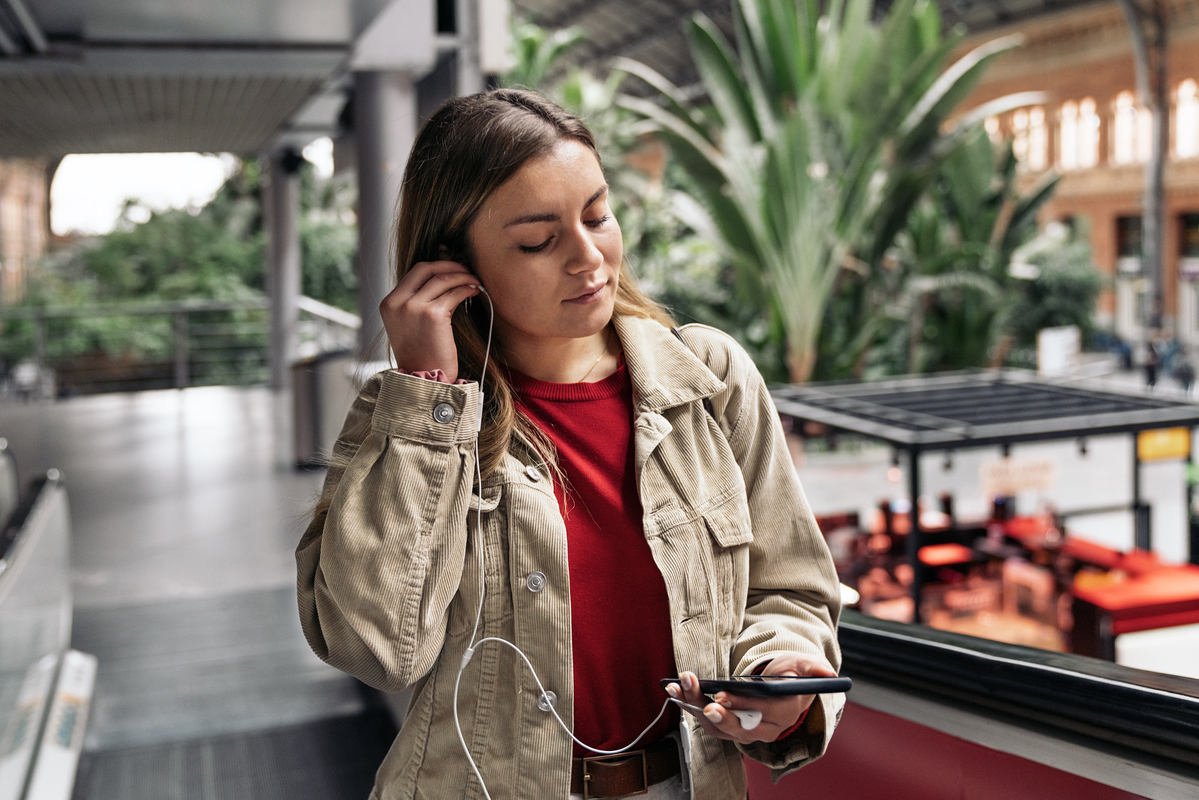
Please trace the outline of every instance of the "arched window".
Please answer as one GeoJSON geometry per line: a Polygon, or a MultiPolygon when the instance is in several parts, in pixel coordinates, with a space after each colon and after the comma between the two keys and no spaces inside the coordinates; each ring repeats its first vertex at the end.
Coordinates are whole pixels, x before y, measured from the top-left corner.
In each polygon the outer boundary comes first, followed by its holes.
{"type": "Polygon", "coordinates": [[[997,143],[1002,140],[1002,136],[999,117],[993,115],[986,118],[984,124],[984,128],[988,136],[993,143],[997,143]]]}
{"type": "Polygon", "coordinates": [[[1013,142],[1013,151],[1022,170],[1039,171],[1046,169],[1048,165],[1048,133],[1045,113],[1043,107],[1034,107],[1030,109],[1021,109],[1014,112],[1012,118],[1013,142]]]}
{"type": "Polygon", "coordinates": [[[1125,91],[1118,94],[1114,106],[1112,133],[1112,163],[1117,164],[1131,164],[1148,160],[1152,135],[1152,115],[1145,109],[1136,107],[1133,92],[1125,91]]]}
{"type": "Polygon", "coordinates": [[[1089,97],[1083,99],[1079,104],[1079,143],[1078,163],[1080,168],[1090,168],[1096,166],[1099,161],[1099,138],[1101,122],[1094,99],[1089,97]]]}
{"type": "Polygon", "coordinates": [[[1062,169],[1084,169],[1096,166],[1099,161],[1099,136],[1101,123],[1094,98],[1088,97],[1078,102],[1070,101],[1065,102],[1059,112],[1059,163],[1062,169]]]}
{"type": "Polygon", "coordinates": [[[1080,168],[1078,156],[1079,152],[1079,111],[1078,104],[1073,101],[1068,101],[1062,105],[1059,114],[1059,156],[1058,161],[1062,169],[1068,170],[1080,168]]]}
{"type": "Polygon", "coordinates": [[[1191,158],[1199,156],[1199,86],[1194,79],[1187,79],[1181,82],[1177,91],[1177,101],[1175,115],[1175,153],[1178,158],[1191,158]]]}
{"type": "Polygon", "coordinates": [[[1114,164],[1129,164],[1135,162],[1136,124],[1137,110],[1134,105],[1132,92],[1120,92],[1116,99],[1114,114],[1112,155],[1114,164]]]}
{"type": "Polygon", "coordinates": [[[1049,164],[1048,141],[1049,140],[1047,118],[1043,107],[1033,107],[1029,113],[1029,131],[1028,168],[1035,171],[1045,170],[1049,164]]]}

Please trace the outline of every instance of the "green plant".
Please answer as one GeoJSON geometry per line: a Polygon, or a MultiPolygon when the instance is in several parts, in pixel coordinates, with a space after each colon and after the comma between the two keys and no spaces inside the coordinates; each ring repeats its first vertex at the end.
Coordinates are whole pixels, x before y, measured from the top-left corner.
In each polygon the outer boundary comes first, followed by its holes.
{"type": "Polygon", "coordinates": [[[1043,328],[1071,325],[1079,326],[1083,342],[1089,341],[1094,330],[1093,313],[1103,282],[1095,266],[1085,221],[1077,218],[1073,225],[1052,222],[1043,233],[1022,247],[1016,256],[1034,269],[1027,272],[1029,279],[1020,282],[1019,295],[1008,317],[1008,330],[1016,346],[1035,349],[1037,333],[1043,328]]]}
{"type": "Polygon", "coordinates": [[[1006,37],[979,47],[943,71],[949,53],[962,40],[960,31],[943,35],[938,7],[927,0],[897,0],[880,24],[873,23],[870,0],[832,0],[823,16],[814,0],[744,0],[735,7],[736,52],[710,20],[699,14],[687,26],[693,56],[712,106],[699,108],[662,76],[637,61],[620,60],[615,66],[648,82],[665,104],[625,95],[620,104],[652,122],[691,177],[735,265],[742,293],[770,307],[785,338],[790,379],[801,383],[813,372],[822,318],[840,272],[846,268],[872,274],[940,164],[985,116],[1031,102],[1028,96],[1001,98],[963,117],[951,131],[946,122],[994,57],[1019,45],[1020,37],[1006,37]]]}
{"type": "Polygon", "coordinates": [[[352,175],[336,175],[326,179],[316,178],[306,166],[301,173],[302,216],[300,226],[301,252],[301,291],[305,295],[354,313],[358,311],[356,259],[358,244],[355,208],[357,200],[357,187],[352,175]]]}
{"type": "Polygon", "coordinates": [[[1001,362],[1009,344],[1005,342],[1011,312],[1027,282],[1012,275],[1012,262],[1022,246],[1036,233],[1036,214],[1053,193],[1060,176],[1050,172],[1023,194],[1017,188],[1017,164],[1009,141],[997,148],[981,129],[974,129],[941,165],[927,193],[909,217],[892,250],[886,294],[867,303],[855,326],[856,339],[837,348],[861,360],[868,374],[911,373],[985,366],[1001,362]],[[878,353],[862,355],[872,344],[881,345],[878,353]]]}
{"type": "MultiPolygon", "coordinates": [[[[265,281],[265,234],[262,221],[260,167],[256,160],[244,160],[205,207],[157,212],[141,223],[134,219],[138,201],[129,200],[113,233],[83,240],[46,258],[29,276],[21,306],[57,308],[159,301],[210,300],[232,302],[262,298],[265,281]]],[[[354,183],[343,178],[317,179],[306,166],[300,175],[302,285],[304,293],[349,310],[356,308],[354,183]]],[[[83,315],[51,318],[45,324],[44,356],[53,365],[92,363],[130,365],[169,364],[176,348],[174,322],[165,314],[128,316],[83,315]]],[[[267,313],[259,308],[238,310],[194,312],[189,315],[193,383],[252,382],[263,379],[263,352],[266,345],[267,313]],[[201,351],[219,352],[219,358],[201,351]]],[[[35,324],[29,319],[8,319],[0,329],[0,359],[9,364],[32,357],[35,349],[35,324]]]]}
{"type": "Polygon", "coordinates": [[[542,89],[548,85],[548,77],[554,69],[561,65],[565,56],[578,45],[586,40],[586,34],[581,28],[573,27],[552,32],[530,21],[514,17],[512,24],[512,48],[513,66],[500,79],[500,85],[507,87],[522,87],[530,89],[542,89]]]}

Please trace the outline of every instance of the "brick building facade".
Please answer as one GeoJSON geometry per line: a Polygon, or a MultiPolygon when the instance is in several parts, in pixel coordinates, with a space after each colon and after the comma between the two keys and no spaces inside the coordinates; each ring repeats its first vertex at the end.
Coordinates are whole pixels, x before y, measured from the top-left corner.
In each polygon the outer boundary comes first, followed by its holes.
{"type": "MultiPolygon", "coordinates": [[[[1100,3],[1037,18],[971,38],[967,48],[1016,30],[1026,36],[1026,46],[996,62],[966,105],[972,107],[1005,94],[1028,91],[1046,92],[1047,103],[988,120],[988,129],[995,136],[1012,136],[1026,181],[1030,183],[1048,169],[1058,169],[1064,176],[1044,213],[1047,219],[1087,218],[1096,266],[1108,279],[1098,304],[1097,321],[1128,339],[1142,340],[1146,306],[1146,283],[1139,271],[1140,222],[1144,168],[1148,143],[1148,115],[1136,109],[1134,59],[1129,27],[1117,2],[1100,3]]],[[[1170,103],[1170,149],[1166,159],[1166,191],[1163,263],[1164,319],[1174,320],[1180,340],[1199,345],[1199,24],[1199,0],[1170,0],[1167,62],[1170,103]]]]}
{"type": "Polygon", "coordinates": [[[49,212],[47,162],[39,159],[0,160],[0,304],[9,304],[18,301],[23,293],[27,270],[45,253],[49,236],[49,212]]]}

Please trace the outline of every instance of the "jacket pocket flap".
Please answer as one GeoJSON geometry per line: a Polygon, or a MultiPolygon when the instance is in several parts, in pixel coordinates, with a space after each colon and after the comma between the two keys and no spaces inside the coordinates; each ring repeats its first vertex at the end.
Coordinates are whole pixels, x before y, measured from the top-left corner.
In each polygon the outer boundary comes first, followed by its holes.
{"type": "Polygon", "coordinates": [[[481,509],[483,513],[488,513],[494,511],[499,505],[502,495],[502,488],[498,486],[486,489],[481,504],[478,493],[472,493],[469,505],[469,512],[475,512],[481,509]]]}
{"type": "Polygon", "coordinates": [[[725,502],[704,512],[703,517],[712,536],[722,547],[730,547],[747,544],[754,539],[747,506],[743,498],[736,495],[725,502]]]}

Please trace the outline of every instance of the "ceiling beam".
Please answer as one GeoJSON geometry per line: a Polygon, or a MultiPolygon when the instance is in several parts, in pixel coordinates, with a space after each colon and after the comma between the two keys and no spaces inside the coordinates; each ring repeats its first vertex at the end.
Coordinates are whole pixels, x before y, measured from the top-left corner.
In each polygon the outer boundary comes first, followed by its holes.
{"type": "Polygon", "coordinates": [[[4,29],[0,27],[0,49],[6,56],[15,56],[21,53],[22,49],[16,41],[12,39],[4,29]]]}
{"type": "Polygon", "coordinates": [[[350,53],[346,46],[285,48],[281,47],[261,47],[179,48],[142,45],[111,46],[90,44],[73,52],[58,52],[58,48],[45,56],[37,58],[0,59],[0,76],[18,74],[105,75],[148,75],[171,76],[204,75],[252,75],[257,76],[288,75],[305,78],[324,77],[335,73],[344,66],[350,53]]]}
{"type": "Polygon", "coordinates": [[[23,0],[2,0],[20,26],[22,31],[32,50],[39,54],[47,52],[49,46],[45,36],[36,20],[26,6],[23,0]]]}

